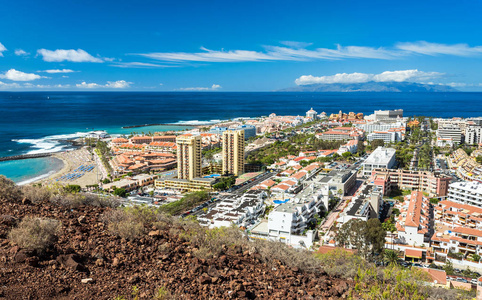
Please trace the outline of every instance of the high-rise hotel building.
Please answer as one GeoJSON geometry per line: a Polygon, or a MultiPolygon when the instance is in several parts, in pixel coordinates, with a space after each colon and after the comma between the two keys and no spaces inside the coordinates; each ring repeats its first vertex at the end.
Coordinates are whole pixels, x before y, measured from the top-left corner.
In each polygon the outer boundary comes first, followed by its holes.
{"type": "Polygon", "coordinates": [[[244,173],[244,152],[245,148],[244,135],[244,130],[228,130],[223,132],[222,143],[222,168],[224,174],[228,173],[233,175],[238,176],[244,173]]]}
{"type": "Polygon", "coordinates": [[[185,134],[177,137],[176,140],[177,147],[178,179],[184,179],[191,180],[195,178],[201,177],[202,173],[202,160],[201,156],[202,150],[202,139],[200,135],[185,134]]]}

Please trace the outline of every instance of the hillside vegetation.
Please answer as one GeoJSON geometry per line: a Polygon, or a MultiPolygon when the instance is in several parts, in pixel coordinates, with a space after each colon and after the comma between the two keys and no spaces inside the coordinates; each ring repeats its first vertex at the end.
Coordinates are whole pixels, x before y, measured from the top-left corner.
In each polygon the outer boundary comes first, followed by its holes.
{"type": "Polygon", "coordinates": [[[17,187],[10,181],[0,176],[0,206],[2,210],[0,217],[0,295],[7,299],[326,299],[461,299],[466,296],[455,291],[431,288],[422,283],[423,275],[412,270],[397,267],[379,268],[358,256],[339,251],[324,255],[291,248],[283,244],[259,240],[249,241],[243,232],[234,227],[214,229],[202,228],[193,218],[181,219],[147,207],[121,208],[114,199],[101,199],[91,195],[66,194],[60,189],[50,189],[43,187],[17,187]]]}

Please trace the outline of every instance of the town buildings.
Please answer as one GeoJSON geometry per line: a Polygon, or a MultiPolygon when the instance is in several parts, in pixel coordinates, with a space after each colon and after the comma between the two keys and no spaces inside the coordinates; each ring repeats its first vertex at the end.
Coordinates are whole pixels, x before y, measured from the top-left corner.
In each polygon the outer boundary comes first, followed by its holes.
{"type": "Polygon", "coordinates": [[[192,179],[166,178],[162,178],[155,181],[155,187],[162,189],[171,189],[183,193],[187,192],[204,191],[213,191],[213,186],[216,180],[215,178],[207,178],[197,177],[192,179]]]}
{"type": "Polygon", "coordinates": [[[398,243],[416,246],[428,246],[432,235],[434,231],[431,223],[432,219],[431,212],[431,205],[428,197],[425,197],[421,191],[412,191],[412,193],[404,197],[404,202],[395,206],[400,209],[400,214],[396,220],[396,226],[398,237],[398,243]]]}
{"type": "Polygon", "coordinates": [[[310,110],[306,112],[306,116],[307,118],[311,118],[312,120],[316,120],[318,119],[317,112],[311,108],[310,110]]]}
{"type": "Polygon", "coordinates": [[[447,195],[449,184],[452,178],[441,173],[434,173],[426,171],[415,171],[399,169],[375,169],[372,171],[371,182],[380,187],[384,195],[388,196],[392,190],[419,190],[427,193],[433,196],[443,197],[447,195]]]}
{"type": "Polygon", "coordinates": [[[482,143],[482,126],[478,125],[470,125],[466,127],[465,132],[465,144],[470,145],[476,145],[482,143]]]}
{"type": "Polygon", "coordinates": [[[210,227],[211,228],[224,226],[228,227],[233,224],[239,227],[247,227],[254,224],[259,216],[264,213],[266,205],[264,204],[264,200],[267,196],[266,192],[262,191],[248,191],[240,196],[233,194],[222,195],[218,197],[218,200],[213,208],[204,214],[200,214],[197,219],[201,225],[210,227]]]}
{"type": "Polygon", "coordinates": [[[337,127],[332,129],[325,132],[319,133],[316,134],[316,138],[329,141],[333,141],[354,140],[360,140],[362,139],[364,134],[363,130],[353,127],[337,127]]]}
{"type": "Polygon", "coordinates": [[[482,183],[475,181],[469,182],[471,181],[465,181],[463,182],[454,182],[449,185],[449,190],[447,200],[459,203],[471,205],[478,207],[482,207],[482,183]]]}
{"type": "Polygon", "coordinates": [[[379,216],[383,202],[382,194],[378,187],[373,185],[364,185],[357,194],[348,204],[339,215],[337,221],[339,227],[352,219],[359,219],[363,221],[368,221],[369,219],[376,218],[379,216]]]}
{"type": "Polygon", "coordinates": [[[228,130],[223,132],[222,143],[222,158],[223,174],[233,174],[234,176],[238,176],[244,173],[244,147],[245,149],[244,140],[244,130],[228,130]]]}
{"type": "Polygon", "coordinates": [[[199,135],[186,134],[176,137],[177,151],[178,179],[184,179],[191,180],[194,178],[201,177],[202,173],[202,169],[201,150],[201,136],[199,135]]]}
{"type": "Polygon", "coordinates": [[[454,144],[460,144],[462,141],[462,131],[460,127],[458,125],[450,123],[444,123],[440,124],[439,122],[439,126],[437,132],[437,138],[439,138],[442,140],[446,140],[450,141],[454,144]]]}
{"type": "Polygon", "coordinates": [[[396,122],[403,118],[403,109],[397,109],[395,110],[382,110],[374,111],[374,114],[368,115],[365,118],[365,120],[372,121],[396,122]]]}
{"type": "MultiPolygon", "coordinates": [[[[469,156],[463,149],[459,148],[450,155],[448,159],[448,163],[450,168],[455,168],[458,177],[464,180],[471,181],[477,181],[482,182],[482,164],[477,163],[474,156],[469,156]]],[[[474,155],[480,153],[478,149],[471,154],[474,155]]]]}
{"type": "Polygon", "coordinates": [[[405,135],[405,128],[400,129],[398,128],[393,128],[385,131],[374,131],[371,133],[367,135],[367,140],[371,142],[371,141],[376,140],[383,140],[385,144],[394,143],[398,142],[403,140],[405,135]]]}
{"type": "Polygon", "coordinates": [[[376,169],[383,168],[387,169],[391,169],[395,166],[396,162],[395,157],[396,150],[392,148],[379,147],[373,151],[370,155],[362,164],[363,169],[362,174],[365,176],[370,176],[373,170],[376,169]]]}

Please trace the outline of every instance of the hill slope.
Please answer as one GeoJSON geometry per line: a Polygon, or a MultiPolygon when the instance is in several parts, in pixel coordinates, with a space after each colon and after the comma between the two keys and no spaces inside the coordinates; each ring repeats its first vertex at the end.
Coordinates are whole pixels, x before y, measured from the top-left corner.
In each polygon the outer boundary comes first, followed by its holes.
{"type": "Polygon", "coordinates": [[[436,85],[424,84],[409,82],[369,82],[365,83],[354,83],[348,84],[344,83],[320,84],[305,85],[279,90],[285,92],[455,92],[459,91],[447,85],[436,85]]]}
{"type": "Polygon", "coordinates": [[[264,299],[337,298],[346,297],[354,282],[328,276],[324,271],[308,272],[276,262],[275,265],[267,265],[258,254],[240,247],[226,248],[223,254],[215,258],[203,259],[196,257],[196,246],[181,237],[183,230],[172,226],[154,231],[152,227],[145,227],[147,234],[139,239],[130,241],[111,235],[101,216],[112,209],[87,206],[74,208],[53,205],[49,202],[33,204],[0,200],[2,211],[0,218],[0,277],[2,281],[0,288],[0,297],[8,299],[113,299],[121,296],[125,299],[172,299],[171,297],[153,298],[158,288],[164,288],[177,299],[249,299],[260,298],[264,299]],[[34,216],[57,219],[62,222],[62,229],[53,248],[41,257],[34,256],[7,240],[8,232],[24,216],[34,216]],[[93,278],[89,283],[82,283],[82,279],[93,278]]]}

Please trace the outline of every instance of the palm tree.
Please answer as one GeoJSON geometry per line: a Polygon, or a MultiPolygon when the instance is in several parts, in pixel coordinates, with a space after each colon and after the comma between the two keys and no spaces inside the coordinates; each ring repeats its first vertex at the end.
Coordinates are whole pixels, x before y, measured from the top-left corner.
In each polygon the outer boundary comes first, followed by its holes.
{"type": "Polygon", "coordinates": [[[391,265],[393,265],[397,263],[398,259],[398,255],[396,251],[394,250],[389,250],[385,249],[384,254],[384,260],[386,261],[391,265]]]}

